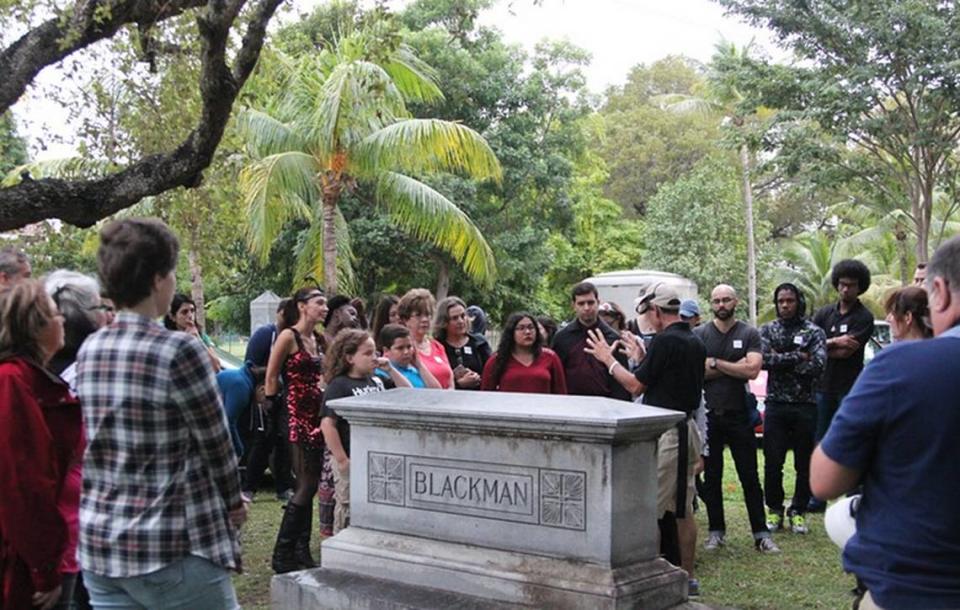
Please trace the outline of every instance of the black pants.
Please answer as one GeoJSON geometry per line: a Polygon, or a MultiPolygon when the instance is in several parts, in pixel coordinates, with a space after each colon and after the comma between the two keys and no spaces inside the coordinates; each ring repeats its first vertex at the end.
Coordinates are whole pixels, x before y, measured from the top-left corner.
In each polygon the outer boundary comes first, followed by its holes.
{"type": "Polygon", "coordinates": [[[265,470],[269,464],[269,458],[272,451],[274,458],[272,471],[277,494],[281,494],[292,488],[291,471],[288,437],[288,413],[285,405],[277,405],[268,413],[264,413],[261,423],[255,409],[253,440],[248,449],[248,459],[242,487],[245,492],[254,492],[258,490],[265,470]]]}
{"type": "Polygon", "coordinates": [[[709,455],[705,459],[703,499],[706,504],[710,531],[726,531],[725,522],[722,485],[724,461],[724,447],[729,445],[743,492],[752,532],[755,534],[767,531],[765,522],[763,494],[758,476],[757,443],[745,410],[738,410],[719,413],[708,412],[707,442],[709,455]]]}
{"type": "Polygon", "coordinates": [[[796,475],[795,489],[791,504],[791,512],[805,513],[811,494],[809,484],[809,465],[814,446],[814,438],[817,415],[817,409],[815,403],[789,403],[767,400],[764,416],[764,438],[765,476],[764,483],[766,504],[770,510],[782,511],[784,506],[783,467],[788,450],[793,450],[796,475]]]}

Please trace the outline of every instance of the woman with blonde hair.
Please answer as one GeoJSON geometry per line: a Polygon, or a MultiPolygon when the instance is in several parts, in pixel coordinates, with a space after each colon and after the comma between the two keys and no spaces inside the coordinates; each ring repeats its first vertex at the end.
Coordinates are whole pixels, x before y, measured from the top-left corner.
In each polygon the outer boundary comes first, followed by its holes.
{"type": "Polygon", "coordinates": [[[401,323],[409,328],[415,348],[418,352],[418,356],[440,384],[441,388],[448,389],[453,388],[453,371],[443,345],[429,335],[435,309],[435,300],[433,296],[428,290],[420,288],[410,290],[399,300],[398,309],[401,323]]]}
{"type": "Polygon", "coordinates": [[[60,599],[62,588],[61,559],[68,540],[68,526],[58,505],[61,493],[81,435],[81,414],[79,404],[65,382],[47,368],[51,359],[64,345],[64,321],[53,301],[39,281],[25,279],[0,290],[0,499],[0,608],[50,608],[60,599]]]}

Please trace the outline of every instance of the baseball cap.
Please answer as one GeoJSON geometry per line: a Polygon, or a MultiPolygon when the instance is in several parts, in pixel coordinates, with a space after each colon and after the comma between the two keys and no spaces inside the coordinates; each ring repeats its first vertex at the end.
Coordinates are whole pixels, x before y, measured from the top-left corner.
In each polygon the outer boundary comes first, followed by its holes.
{"type": "Polygon", "coordinates": [[[676,288],[663,282],[659,282],[652,285],[645,290],[636,301],[636,310],[639,315],[647,312],[651,306],[655,306],[669,310],[677,310],[680,308],[682,299],[676,288]]]}
{"type": "Polygon", "coordinates": [[[697,301],[692,299],[687,299],[681,302],[679,310],[679,314],[681,318],[693,318],[701,315],[700,309],[697,301]]]}

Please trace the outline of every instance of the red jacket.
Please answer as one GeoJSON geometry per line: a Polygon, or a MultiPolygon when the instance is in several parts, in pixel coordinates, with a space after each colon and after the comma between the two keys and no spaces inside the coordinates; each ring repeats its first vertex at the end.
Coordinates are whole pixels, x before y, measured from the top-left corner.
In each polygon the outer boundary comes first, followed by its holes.
{"type": "Polygon", "coordinates": [[[0,361],[0,576],[2,584],[0,607],[9,610],[32,607],[30,598],[34,592],[51,590],[61,583],[60,563],[68,538],[67,525],[58,508],[58,500],[81,433],[81,413],[79,403],[59,377],[21,357],[0,361]]]}

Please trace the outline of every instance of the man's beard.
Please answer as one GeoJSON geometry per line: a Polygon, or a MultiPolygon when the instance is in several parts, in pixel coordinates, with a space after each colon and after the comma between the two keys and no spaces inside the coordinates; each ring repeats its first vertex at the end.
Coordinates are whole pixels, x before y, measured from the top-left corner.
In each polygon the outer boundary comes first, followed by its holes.
{"type": "Polygon", "coordinates": [[[714,311],[714,316],[718,319],[724,321],[728,320],[732,317],[734,312],[731,310],[722,309],[714,311]]]}

